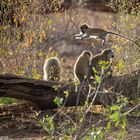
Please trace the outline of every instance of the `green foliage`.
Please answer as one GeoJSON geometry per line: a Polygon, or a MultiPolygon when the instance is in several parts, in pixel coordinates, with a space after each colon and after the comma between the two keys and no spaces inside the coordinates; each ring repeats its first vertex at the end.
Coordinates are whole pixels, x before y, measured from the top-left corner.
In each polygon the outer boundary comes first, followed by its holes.
{"type": "Polygon", "coordinates": [[[62,106],[63,102],[63,98],[60,98],[56,96],[54,100],[54,102],[58,107],[62,106]]]}
{"type": "Polygon", "coordinates": [[[139,14],[140,6],[139,1],[135,0],[134,1],[130,0],[111,0],[110,4],[112,8],[116,11],[118,11],[124,14],[138,15],[139,14]]]}
{"type": "Polygon", "coordinates": [[[94,68],[96,67],[92,67],[93,72],[95,77],[94,78],[95,81],[93,82],[96,84],[100,84],[102,82],[103,78],[110,75],[111,74],[110,71],[107,70],[110,68],[110,65],[108,61],[99,61],[98,63],[98,67],[100,68],[96,69],[94,68]]]}
{"type": "Polygon", "coordinates": [[[98,75],[95,75],[95,82],[96,84],[100,84],[101,83],[101,79],[102,77],[98,75]]]}
{"type": "Polygon", "coordinates": [[[123,70],[125,68],[125,64],[123,59],[120,59],[117,66],[119,70],[123,70]]]}
{"type": "Polygon", "coordinates": [[[1,74],[2,73],[8,73],[17,74],[22,76],[34,78],[38,79],[42,79],[42,66],[45,59],[45,55],[47,57],[54,56],[58,56],[58,53],[51,50],[50,55],[48,50],[48,53],[47,51],[51,46],[52,41],[46,41],[50,35],[51,34],[52,39],[55,39],[53,34],[56,29],[54,27],[54,23],[52,19],[47,15],[42,15],[52,11],[53,12],[57,10],[61,7],[61,2],[63,1],[57,0],[43,0],[44,6],[44,8],[41,2],[41,1],[36,0],[33,2],[26,0],[21,1],[17,0],[0,0],[1,5],[1,9],[0,13],[1,17],[0,24],[0,37],[1,35],[0,43],[2,47],[0,49],[0,53],[1,65],[2,69],[0,69],[1,74]],[[38,15],[38,13],[41,13],[41,16],[38,15]]]}
{"type": "MultiPolygon", "coordinates": [[[[103,140],[106,133],[106,129],[102,127],[95,127],[97,128],[93,128],[92,133],[91,131],[90,135],[88,139],[91,140],[103,140]]],[[[86,139],[87,139],[87,138],[86,137],[86,139]]]]}
{"type": "MultiPolygon", "coordinates": [[[[138,30],[139,24],[140,6],[139,2],[130,1],[124,0],[125,1],[117,0],[112,0],[111,3],[114,8],[118,7],[118,18],[116,22],[114,22],[113,27],[115,30],[115,32],[117,32],[135,41],[139,44],[139,38],[138,33],[139,35],[139,28],[138,30]]],[[[138,61],[139,63],[140,53],[139,54],[138,51],[137,46],[132,43],[123,39],[118,37],[119,38],[115,38],[116,45],[115,43],[113,47],[115,50],[115,64],[113,70],[114,70],[114,74],[116,75],[124,73],[128,73],[131,71],[135,70],[140,67],[139,66],[138,61]]]]}
{"type": "Polygon", "coordinates": [[[38,73],[37,69],[34,69],[32,72],[32,77],[30,78],[41,79],[41,75],[38,73]]]}
{"type": "Polygon", "coordinates": [[[65,97],[68,97],[69,93],[69,91],[67,89],[65,92],[64,90],[65,97]]]}
{"type": "Polygon", "coordinates": [[[114,105],[110,107],[109,108],[107,111],[108,117],[110,118],[110,122],[108,123],[107,128],[109,129],[111,125],[111,121],[115,126],[115,127],[119,128],[120,131],[119,132],[118,139],[121,140],[121,139],[123,140],[126,135],[126,128],[127,122],[126,115],[125,115],[122,113],[121,112],[122,108],[126,106],[128,103],[127,98],[125,98],[122,96],[118,96],[117,103],[114,105]]]}
{"type": "Polygon", "coordinates": [[[44,117],[43,118],[43,119],[38,121],[38,125],[42,127],[50,138],[52,138],[52,139],[56,137],[54,137],[55,131],[55,127],[54,123],[52,119],[53,118],[47,115],[44,117]]]}
{"type": "Polygon", "coordinates": [[[14,98],[7,97],[4,97],[0,98],[0,104],[3,104],[1,105],[5,104],[6,105],[11,104],[15,102],[13,99],[14,98]]]}
{"type": "Polygon", "coordinates": [[[80,83],[78,82],[74,82],[75,88],[75,92],[79,91],[78,90],[78,87],[80,83]]]}
{"type": "Polygon", "coordinates": [[[48,25],[51,25],[53,21],[50,19],[48,21],[48,25]]]}
{"type": "Polygon", "coordinates": [[[108,69],[108,66],[109,62],[107,61],[101,61],[101,59],[98,63],[102,70],[103,69],[108,69]]]}

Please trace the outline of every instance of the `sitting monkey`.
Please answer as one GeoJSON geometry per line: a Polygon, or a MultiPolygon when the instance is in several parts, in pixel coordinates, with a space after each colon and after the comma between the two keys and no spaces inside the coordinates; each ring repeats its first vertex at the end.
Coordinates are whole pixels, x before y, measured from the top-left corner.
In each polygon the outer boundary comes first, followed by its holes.
{"type": "Polygon", "coordinates": [[[111,58],[115,57],[114,56],[114,54],[112,50],[110,49],[104,49],[101,53],[96,55],[91,58],[90,74],[90,78],[92,76],[94,79],[96,74],[100,76],[101,76],[101,73],[103,78],[104,78],[112,76],[113,71],[112,69],[112,65],[111,58]],[[104,68],[105,69],[102,69],[99,63],[101,62],[102,63],[101,61],[105,61],[104,68]],[[95,71],[93,70],[95,67],[95,71]]]}
{"type": "Polygon", "coordinates": [[[59,81],[60,79],[60,74],[61,70],[60,61],[57,57],[51,57],[47,60],[45,60],[43,70],[44,74],[43,78],[44,76],[44,80],[49,81],[59,81]]]}
{"type": "Polygon", "coordinates": [[[79,57],[78,57],[74,66],[74,75],[77,81],[78,80],[81,84],[83,82],[86,77],[87,79],[88,74],[90,69],[89,70],[90,66],[89,68],[91,57],[92,57],[92,53],[89,51],[83,51],[79,57]]]}

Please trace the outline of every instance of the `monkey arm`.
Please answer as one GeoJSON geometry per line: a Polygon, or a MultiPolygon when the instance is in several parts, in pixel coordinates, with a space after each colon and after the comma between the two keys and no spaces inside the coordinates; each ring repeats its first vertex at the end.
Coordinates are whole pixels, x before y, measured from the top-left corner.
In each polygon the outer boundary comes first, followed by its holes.
{"type": "Polygon", "coordinates": [[[80,34],[77,34],[71,38],[74,39],[88,39],[95,38],[95,39],[99,36],[95,36],[91,35],[93,36],[86,34],[88,33],[83,33],[81,32],[80,34]]]}
{"type": "Polygon", "coordinates": [[[82,36],[82,39],[89,39],[90,36],[86,33],[85,32],[82,36]]]}
{"type": "Polygon", "coordinates": [[[82,31],[80,34],[77,34],[72,37],[72,39],[81,39],[83,35],[82,31]]]}

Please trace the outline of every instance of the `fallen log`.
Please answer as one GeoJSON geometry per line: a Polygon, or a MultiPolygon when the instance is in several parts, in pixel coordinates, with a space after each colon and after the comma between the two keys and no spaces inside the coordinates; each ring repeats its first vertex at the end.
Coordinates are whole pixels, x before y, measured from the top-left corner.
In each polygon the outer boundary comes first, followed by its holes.
{"type": "MultiPolygon", "coordinates": [[[[36,104],[42,109],[48,109],[57,108],[57,106],[54,102],[55,97],[57,96],[64,99],[62,100],[65,101],[65,106],[75,106],[77,97],[77,93],[75,90],[75,85],[72,83],[59,82],[51,81],[38,80],[27,78],[21,77],[21,76],[5,74],[1,74],[3,75],[0,75],[0,97],[10,97],[30,101],[36,104]],[[63,93],[66,91],[70,92],[69,93],[68,97],[63,93]]],[[[107,93],[99,90],[96,98],[93,104],[104,105],[109,105],[115,102],[118,94],[115,93],[120,93],[125,96],[126,96],[131,100],[136,99],[136,97],[140,97],[140,92],[139,82],[140,78],[138,78],[140,75],[140,70],[139,70],[134,73],[129,74],[120,76],[115,76],[107,82],[106,87],[113,87],[112,91],[107,93]]],[[[78,105],[83,105],[85,101],[87,96],[87,91],[83,89],[80,96],[80,100],[78,105]]],[[[90,98],[91,100],[94,96],[94,93],[90,98]]]]}

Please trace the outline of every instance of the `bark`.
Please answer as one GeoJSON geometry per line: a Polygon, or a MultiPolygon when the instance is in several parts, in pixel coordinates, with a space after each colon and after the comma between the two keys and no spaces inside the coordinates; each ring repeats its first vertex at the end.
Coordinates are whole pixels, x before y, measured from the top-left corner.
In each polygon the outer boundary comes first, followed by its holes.
{"type": "MultiPolygon", "coordinates": [[[[61,98],[63,98],[64,103],[65,101],[65,106],[75,106],[77,97],[77,94],[75,86],[73,83],[58,82],[52,81],[48,81],[38,80],[21,77],[16,75],[15,75],[4,74],[0,75],[0,97],[10,97],[19,99],[23,99],[32,102],[42,109],[49,109],[56,108],[57,106],[54,102],[54,98],[57,96],[61,98]],[[63,93],[66,91],[70,92],[69,93],[68,97],[65,96],[67,95],[63,93]]],[[[109,105],[115,102],[117,94],[115,93],[120,93],[125,96],[128,97],[129,100],[133,100],[139,97],[140,97],[140,70],[137,71],[132,73],[120,76],[117,76],[112,78],[105,83],[100,86],[103,88],[108,88],[112,87],[112,91],[107,93],[102,91],[99,91],[96,98],[94,102],[94,104],[103,105],[109,105]]],[[[83,105],[86,99],[87,95],[87,85],[86,88],[82,89],[82,91],[80,95],[80,100],[78,105],[83,105]]],[[[89,101],[91,101],[94,96],[94,94],[90,97],[89,101]]]]}

